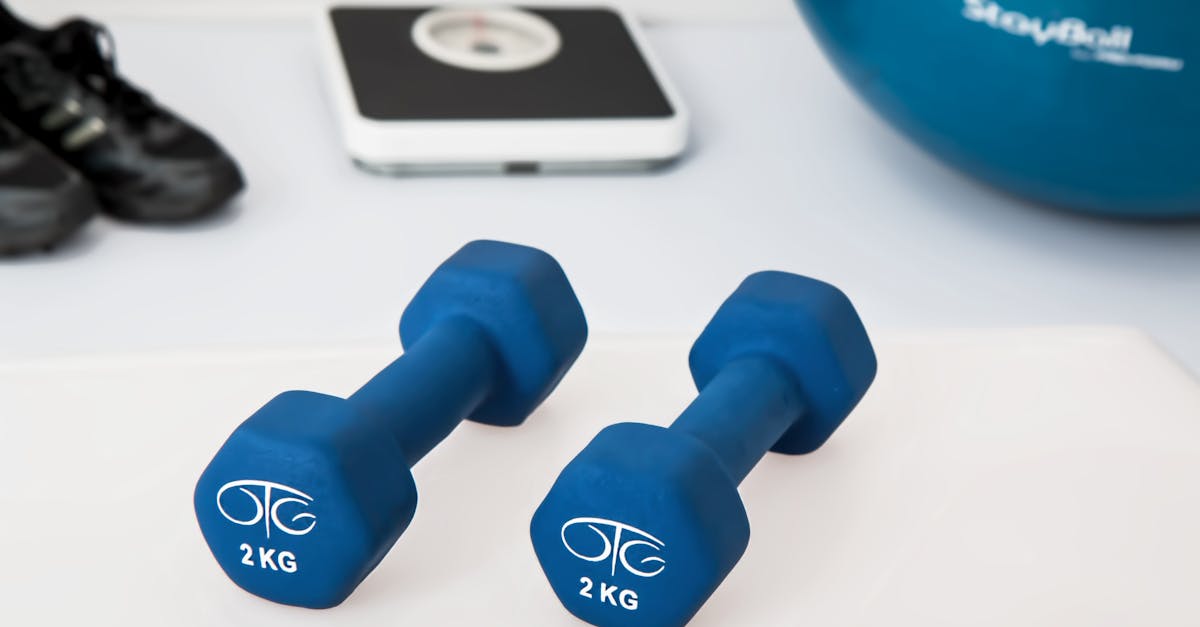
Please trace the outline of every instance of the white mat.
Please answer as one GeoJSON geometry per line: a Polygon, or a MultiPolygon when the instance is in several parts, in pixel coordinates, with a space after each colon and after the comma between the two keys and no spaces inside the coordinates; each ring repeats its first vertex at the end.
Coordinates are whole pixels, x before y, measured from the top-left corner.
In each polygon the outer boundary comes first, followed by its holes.
{"type": "MultiPolygon", "coordinates": [[[[1113,328],[942,334],[893,338],[880,342],[880,378],[860,408],[824,449],[802,459],[770,455],[742,486],[753,529],[750,548],[738,567],[698,616],[694,625],[1083,626],[1200,625],[1200,385],[1138,333],[1113,328]]],[[[206,550],[192,516],[191,492],[198,473],[234,426],[277,392],[294,387],[346,395],[393,356],[396,346],[146,355],[0,365],[0,625],[341,625],[577,625],[558,604],[536,565],[527,534],[528,518],[560,469],[602,426],[617,419],[669,423],[693,395],[685,364],[688,341],[597,339],[549,402],[521,428],[508,430],[465,424],[419,465],[415,472],[421,496],[415,522],[374,574],[339,609],[308,612],[249,597],[227,580],[206,550]]]]}

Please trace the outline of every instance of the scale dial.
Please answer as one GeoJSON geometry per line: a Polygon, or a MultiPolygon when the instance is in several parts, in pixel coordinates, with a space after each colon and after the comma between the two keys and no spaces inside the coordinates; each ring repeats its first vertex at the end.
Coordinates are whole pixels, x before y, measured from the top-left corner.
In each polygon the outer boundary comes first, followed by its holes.
{"type": "Polygon", "coordinates": [[[422,14],[412,26],[412,39],[419,50],[437,61],[463,69],[486,72],[512,72],[529,69],[543,64],[555,57],[561,48],[561,38],[556,28],[547,20],[531,12],[509,8],[461,9],[435,9],[422,14]]]}

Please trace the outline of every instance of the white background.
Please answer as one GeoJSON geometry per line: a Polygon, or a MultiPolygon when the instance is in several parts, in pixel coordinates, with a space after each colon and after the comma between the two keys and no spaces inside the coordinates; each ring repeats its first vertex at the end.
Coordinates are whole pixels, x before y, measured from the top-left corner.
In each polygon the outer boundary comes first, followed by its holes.
{"type": "MultiPolygon", "coordinates": [[[[17,0],[11,4],[30,15],[51,17],[79,11],[102,15],[162,15],[268,17],[299,14],[311,11],[312,7],[327,4],[326,0],[33,0],[17,0]]],[[[622,3],[647,20],[681,22],[723,20],[743,21],[783,19],[795,16],[795,8],[790,0],[627,0],[622,3]]],[[[595,4],[596,0],[563,0],[561,4],[595,4]]],[[[367,4],[381,0],[343,0],[342,4],[367,4]]]]}
{"type": "Polygon", "coordinates": [[[759,7],[767,22],[662,24],[649,38],[695,112],[694,149],[678,168],[648,177],[383,179],[356,172],[342,155],[322,90],[310,28],[301,22],[151,19],[140,16],[253,4],[247,1],[157,2],[111,12],[122,69],[219,137],[241,161],[251,186],[234,210],[217,220],[183,228],[145,228],[98,220],[75,243],[49,256],[0,265],[0,356],[36,359],[0,368],[0,511],[0,624],[218,625],[572,624],[543,583],[525,539],[527,520],[555,473],[601,426],[622,418],[667,423],[694,394],[683,363],[687,343],[737,281],[754,269],[781,268],[828,279],[852,295],[880,348],[880,378],[862,405],[819,455],[769,456],[742,486],[755,534],[746,557],[699,616],[697,625],[746,624],[980,626],[1196,625],[1199,554],[1197,384],[1136,332],[1074,330],[893,335],[891,329],[1115,323],[1137,327],[1200,368],[1200,226],[1131,226],[1034,208],[966,181],[896,136],[843,88],[787,5],[740,2],[705,8],[759,7]],[[467,239],[484,235],[546,247],[564,263],[597,333],[588,351],[541,412],[518,430],[465,425],[416,468],[423,503],[405,538],[348,603],[331,614],[281,608],[241,593],[221,575],[196,532],[190,497],[196,474],[234,425],[280,389],[297,386],[344,394],[395,353],[398,313],[431,269],[467,239]],[[302,349],[124,357],[112,353],[181,347],[342,344],[366,340],[370,352],[302,349]],[[611,333],[671,334],[678,342],[612,342],[611,333]],[[82,351],[95,357],[60,362],[43,356],[82,351]]]}
{"type": "Polygon", "coordinates": [[[0,264],[0,359],[57,354],[124,352],[184,347],[338,344],[357,341],[396,342],[396,323],[410,296],[438,263],[471,238],[504,239],[541,247],[558,257],[576,286],[594,332],[694,336],[737,282],[754,270],[781,269],[821,278],[845,289],[874,333],[890,330],[1097,324],[1140,327],[1193,368],[1200,369],[1200,223],[1151,225],[1098,220],[1034,207],[975,184],[917,150],[866,109],[835,75],[797,15],[766,22],[663,23],[648,28],[648,40],[694,113],[691,151],[676,168],[639,176],[382,178],[360,173],[345,157],[325,95],[311,22],[295,19],[188,19],[126,15],[106,20],[114,31],[121,70],[219,138],[240,161],[250,186],[232,210],[214,220],[180,227],[145,227],[98,219],[76,240],[53,254],[0,264]]]}

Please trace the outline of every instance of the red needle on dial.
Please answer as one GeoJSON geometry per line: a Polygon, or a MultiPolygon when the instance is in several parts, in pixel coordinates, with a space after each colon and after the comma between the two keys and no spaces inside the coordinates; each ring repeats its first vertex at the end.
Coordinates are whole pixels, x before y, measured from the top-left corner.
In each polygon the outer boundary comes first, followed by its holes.
{"type": "Polygon", "coordinates": [[[477,48],[484,43],[484,36],[486,25],[485,19],[481,13],[474,13],[472,16],[472,23],[475,35],[475,40],[473,43],[472,48],[477,48]]]}

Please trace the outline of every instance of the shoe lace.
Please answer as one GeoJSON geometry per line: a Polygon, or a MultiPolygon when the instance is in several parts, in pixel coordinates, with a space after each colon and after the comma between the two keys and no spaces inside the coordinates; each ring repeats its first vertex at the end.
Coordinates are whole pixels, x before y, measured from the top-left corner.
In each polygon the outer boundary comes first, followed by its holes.
{"type": "Polygon", "coordinates": [[[159,110],[150,96],[126,81],[117,73],[115,54],[115,44],[111,33],[102,25],[83,19],[77,18],[66,22],[49,32],[48,49],[57,67],[73,74],[99,95],[115,111],[131,122],[137,123],[146,121],[158,114],[159,110]]]}

